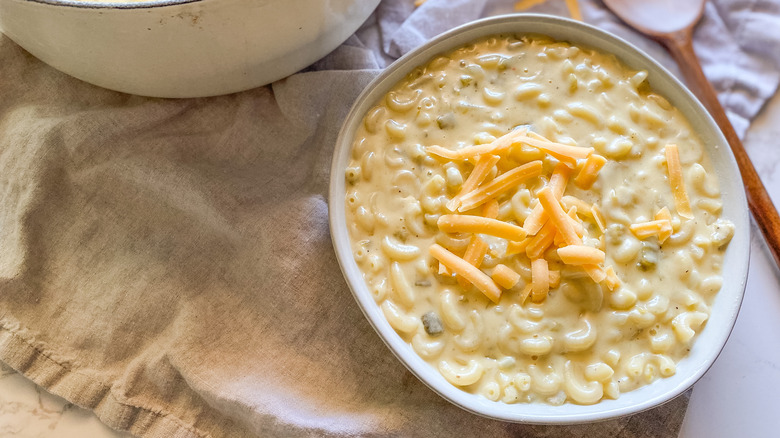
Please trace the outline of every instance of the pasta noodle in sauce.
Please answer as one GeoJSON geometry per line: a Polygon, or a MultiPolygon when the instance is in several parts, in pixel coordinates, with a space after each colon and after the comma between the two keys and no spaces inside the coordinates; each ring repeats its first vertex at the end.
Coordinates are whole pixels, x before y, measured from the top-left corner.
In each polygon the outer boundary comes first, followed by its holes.
{"type": "Polygon", "coordinates": [[[426,361],[456,387],[502,403],[592,404],[672,375],[706,322],[719,284],[723,252],[735,230],[733,224],[720,217],[720,193],[703,145],[682,114],[649,88],[646,71],[631,71],[613,56],[539,36],[496,35],[457,49],[416,69],[370,109],[357,132],[346,176],[347,221],[353,253],[366,283],[391,326],[426,361]]]}

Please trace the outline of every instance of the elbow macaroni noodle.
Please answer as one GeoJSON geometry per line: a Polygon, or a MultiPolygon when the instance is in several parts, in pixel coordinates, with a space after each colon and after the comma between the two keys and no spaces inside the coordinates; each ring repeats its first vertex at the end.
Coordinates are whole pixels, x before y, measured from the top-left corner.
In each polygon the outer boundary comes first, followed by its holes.
{"type": "MultiPolygon", "coordinates": [[[[356,135],[346,177],[347,220],[355,259],[371,292],[391,327],[451,384],[492,401],[504,403],[592,404],[672,375],[708,319],[712,302],[723,281],[720,275],[724,249],[734,232],[734,225],[718,216],[723,202],[702,144],[680,112],[647,86],[647,71],[632,72],[610,55],[537,36],[498,35],[457,49],[415,69],[367,113],[356,135]],[[528,218],[529,237],[546,232],[545,220],[570,227],[569,235],[535,239],[532,254],[570,238],[584,245],[561,253],[567,260],[600,261],[615,270],[599,277],[598,265],[577,266],[564,263],[553,249],[544,254],[549,267],[531,264],[523,244],[492,235],[442,231],[441,226],[457,229],[452,221],[462,197],[478,216],[488,209],[515,235],[528,218]],[[503,285],[496,303],[428,254],[434,243],[461,258],[468,251],[475,235],[488,244],[487,254],[474,266],[503,285]],[[587,160],[568,158],[575,167],[564,193],[557,194],[565,212],[550,219],[537,196],[555,177],[547,176],[564,156],[546,148],[542,135],[557,144],[567,153],[596,149],[588,174],[574,180],[587,160]],[[517,144],[481,165],[479,177],[469,179],[478,157],[446,159],[425,149],[435,145],[450,151],[488,144],[521,126],[529,130],[527,143],[517,144]],[[513,169],[530,162],[542,163],[544,171],[486,198],[464,197],[463,186],[485,187],[513,169]],[[682,177],[694,218],[679,216],[667,166],[666,144],[677,144],[682,177]],[[534,287],[550,288],[542,303],[529,298],[534,287]],[[629,229],[633,224],[645,224],[639,237],[629,229]]],[[[498,230],[495,222],[483,221],[467,229],[498,230]]],[[[548,209],[552,198],[547,192],[544,202],[548,209]]]]}

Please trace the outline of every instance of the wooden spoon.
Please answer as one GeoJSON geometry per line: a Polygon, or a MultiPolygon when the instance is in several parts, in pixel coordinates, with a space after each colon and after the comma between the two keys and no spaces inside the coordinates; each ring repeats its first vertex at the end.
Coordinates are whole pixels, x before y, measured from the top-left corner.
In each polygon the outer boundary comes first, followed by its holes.
{"type": "Polygon", "coordinates": [[[701,18],[706,0],[603,0],[607,7],[629,25],[663,45],[677,61],[686,83],[691,90],[702,102],[709,111],[723,132],[736,158],[746,190],[748,204],[756,222],[761,230],[778,267],[780,267],[780,218],[745,149],[728,119],[717,97],[716,93],[705,76],[693,49],[692,40],[693,28],[701,18]]]}

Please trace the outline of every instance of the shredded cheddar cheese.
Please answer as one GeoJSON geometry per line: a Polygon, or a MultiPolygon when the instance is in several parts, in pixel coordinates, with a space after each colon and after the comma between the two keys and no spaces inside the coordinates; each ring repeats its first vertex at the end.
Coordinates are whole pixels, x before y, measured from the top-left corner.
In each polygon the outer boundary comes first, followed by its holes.
{"type": "Polygon", "coordinates": [[[505,151],[510,147],[526,137],[527,128],[519,128],[508,133],[487,144],[477,145],[466,147],[455,151],[437,146],[430,146],[426,148],[427,152],[452,160],[462,160],[482,154],[499,154],[505,151]]]}
{"type": "Polygon", "coordinates": [[[483,205],[483,209],[482,213],[484,217],[494,219],[498,218],[499,208],[499,203],[494,198],[483,205]]]}
{"type": "Polygon", "coordinates": [[[569,217],[563,210],[559,201],[557,200],[549,187],[546,187],[538,192],[539,200],[549,217],[549,219],[563,236],[566,243],[570,245],[580,244],[581,240],[576,231],[569,217]]]}
{"type": "Polygon", "coordinates": [[[553,245],[557,248],[562,247],[567,245],[564,237],[560,232],[556,230],[555,235],[553,241],[553,245]]]}
{"type": "Polygon", "coordinates": [[[500,300],[501,290],[489,276],[476,267],[437,244],[433,244],[429,250],[430,254],[454,273],[463,277],[475,286],[496,304],[500,300]]]}
{"type": "Polygon", "coordinates": [[[585,231],[581,221],[577,215],[577,207],[572,207],[567,211],[567,215],[570,217],[572,226],[574,227],[576,233],[580,238],[584,236],[585,231]]]}
{"type": "Polygon", "coordinates": [[[600,209],[596,203],[591,206],[591,214],[597,226],[603,234],[606,230],[606,222],[602,214],[600,209]]]}
{"type": "Polygon", "coordinates": [[[461,205],[457,210],[461,212],[469,210],[479,206],[515,187],[521,182],[541,174],[543,166],[541,161],[536,160],[517,167],[495,178],[489,183],[482,187],[464,195],[461,200],[461,205]]]}
{"type": "Polygon", "coordinates": [[[607,162],[606,158],[596,154],[592,154],[587,159],[584,165],[574,180],[575,184],[579,187],[585,190],[590,189],[597,178],[600,170],[607,162]]]}
{"type": "Polygon", "coordinates": [[[561,202],[567,210],[573,207],[577,207],[577,213],[583,215],[592,215],[591,210],[592,206],[586,202],[581,200],[580,199],[570,195],[561,197],[561,202]]]}
{"type": "Polygon", "coordinates": [[[443,231],[450,233],[464,232],[471,233],[478,233],[490,235],[511,240],[521,240],[527,236],[524,229],[516,225],[494,219],[470,215],[443,215],[438,219],[437,226],[443,231]]]}
{"type": "Polygon", "coordinates": [[[466,180],[461,187],[461,191],[446,204],[447,209],[451,211],[456,211],[460,204],[460,198],[465,194],[470,192],[478,187],[486,178],[493,167],[499,161],[500,157],[496,155],[480,155],[476,163],[474,168],[466,180]]]}
{"type": "Polygon", "coordinates": [[[554,194],[557,199],[561,199],[565,190],[571,174],[571,168],[562,163],[558,163],[555,167],[549,181],[549,185],[554,194]]]}
{"type": "Polygon", "coordinates": [[[549,154],[564,163],[571,164],[570,167],[575,167],[577,159],[582,159],[587,158],[590,154],[594,152],[594,148],[586,147],[571,146],[536,138],[532,138],[533,133],[528,136],[521,139],[521,142],[537,148],[549,154]]]}
{"type": "Polygon", "coordinates": [[[513,288],[520,280],[520,274],[503,264],[498,264],[494,269],[491,275],[494,281],[504,288],[509,289],[513,288]]]}
{"type": "Polygon", "coordinates": [[[519,254],[526,250],[527,247],[531,241],[531,238],[527,238],[519,242],[513,241],[508,242],[506,251],[506,255],[509,256],[519,254]]]}
{"type": "Polygon", "coordinates": [[[684,186],[678,148],[676,144],[668,144],[665,148],[665,152],[669,177],[669,181],[671,186],[677,212],[680,216],[686,219],[694,219],[690,205],[688,196],[684,186]]]}
{"type": "Polygon", "coordinates": [[[534,235],[538,233],[545,224],[547,222],[548,218],[541,204],[537,204],[523,223],[523,227],[526,231],[528,235],[534,235]]]}
{"type": "MultiPolygon", "coordinates": [[[[463,257],[466,262],[478,268],[479,268],[489,248],[488,244],[477,235],[475,233],[471,239],[463,257]]],[[[468,287],[468,281],[462,276],[458,275],[457,278],[458,283],[463,287],[468,287]]]]}
{"type": "MultiPolygon", "coordinates": [[[[573,181],[579,187],[590,187],[607,160],[593,153],[593,149],[553,142],[521,127],[487,144],[468,146],[455,151],[437,146],[428,147],[426,152],[446,160],[474,160],[474,167],[460,189],[446,204],[447,209],[454,213],[441,215],[436,222],[439,230],[446,233],[471,233],[472,237],[462,258],[437,244],[431,247],[431,255],[439,261],[439,271],[448,275],[454,274],[462,287],[472,284],[494,302],[500,299],[501,288],[511,290],[520,280],[520,275],[509,267],[500,264],[493,268],[481,269],[481,263],[486,256],[500,252],[477,235],[482,234],[507,240],[504,256],[527,257],[531,264],[531,282],[521,292],[524,301],[529,296],[536,303],[543,301],[551,288],[559,287],[561,277],[560,271],[550,269],[550,263],[578,266],[596,283],[603,283],[612,290],[620,284],[611,266],[605,268],[604,235],[606,223],[597,205],[591,204],[571,195],[564,195],[575,168],[581,169],[573,181]],[[513,188],[545,173],[543,162],[537,155],[528,156],[536,158],[518,165],[515,161],[500,161],[521,147],[532,147],[558,160],[543,187],[536,192],[532,210],[522,223],[522,227],[510,222],[514,216],[507,197],[501,197],[513,188]],[[580,215],[594,222],[601,233],[597,248],[582,244],[588,232],[580,215]],[[488,181],[490,173],[497,175],[488,181]]],[[[665,232],[666,226],[634,224],[631,231],[641,235],[665,232]]],[[[665,216],[656,222],[670,223],[665,216]]]]}
{"type": "Polygon", "coordinates": [[[550,276],[548,266],[548,262],[544,259],[540,258],[538,259],[532,260],[531,264],[532,278],[532,285],[531,298],[533,302],[540,302],[544,300],[549,292],[550,284],[550,276]]]}
{"type": "Polygon", "coordinates": [[[616,289],[620,286],[621,282],[616,273],[613,266],[609,265],[606,269],[606,274],[605,283],[611,291],[616,289]]]}
{"type": "Polygon", "coordinates": [[[672,229],[672,225],[670,220],[664,220],[657,220],[633,224],[629,226],[630,231],[639,239],[642,240],[646,239],[652,236],[660,236],[662,233],[671,235],[672,229]]]}
{"type": "Polygon", "coordinates": [[[553,223],[548,221],[534,237],[529,239],[529,242],[526,247],[526,253],[530,259],[540,258],[551,244],[552,245],[557,231],[553,223]]]}
{"type": "Polygon", "coordinates": [[[605,258],[605,253],[598,249],[583,245],[568,245],[558,249],[557,252],[562,261],[567,264],[579,265],[590,264],[599,264],[604,262],[605,258]]]}
{"type": "Polygon", "coordinates": [[[659,243],[663,244],[673,233],[672,219],[670,211],[667,207],[663,207],[654,217],[655,220],[664,220],[668,222],[669,226],[664,228],[665,229],[658,233],[658,237],[659,243]]]}

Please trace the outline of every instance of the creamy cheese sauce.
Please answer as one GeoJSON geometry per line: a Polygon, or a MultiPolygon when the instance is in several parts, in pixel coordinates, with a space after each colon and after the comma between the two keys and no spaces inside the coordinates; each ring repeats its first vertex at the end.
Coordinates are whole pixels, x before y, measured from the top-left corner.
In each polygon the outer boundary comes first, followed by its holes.
{"type": "MultiPolygon", "coordinates": [[[[610,55],[537,36],[498,35],[452,51],[413,71],[367,113],[356,135],[346,178],[347,221],[354,255],[367,285],[394,330],[453,385],[495,401],[591,404],[674,374],[709,316],[711,304],[723,281],[720,275],[724,248],[734,231],[732,223],[719,218],[721,203],[719,190],[701,141],[681,113],[648,87],[646,71],[631,71],[610,55]],[[440,232],[436,221],[448,212],[444,204],[457,194],[474,166],[473,161],[448,161],[425,151],[434,144],[453,150],[490,142],[521,125],[558,143],[590,147],[609,160],[588,191],[569,183],[563,196],[599,207],[606,222],[604,232],[586,217],[583,244],[602,249],[622,284],[613,290],[591,280],[582,268],[557,262],[553,254],[550,269],[560,272],[560,282],[540,304],[523,299],[520,292],[531,280],[530,260],[522,254],[506,256],[507,240],[483,235],[490,247],[479,268],[488,275],[500,262],[520,274],[522,279],[495,303],[467,282],[465,288],[451,275],[439,275],[439,263],[427,252],[435,242],[462,257],[471,235],[440,232]],[[684,182],[693,212],[693,220],[677,215],[663,148],[670,143],[678,144],[684,182]],[[633,224],[650,221],[663,206],[671,211],[674,233],[661,244],[656,236],[640,240],[628,228],[633,224]]],[[[522,226],[558,160],[532,147],[516,146],[495,166],[488,179],[531,160],[543,160],[545,172],[500,196],[498,219],[522,226]]]]}

